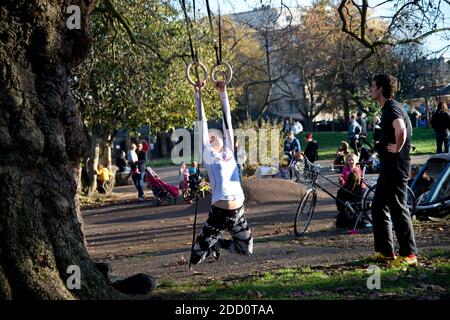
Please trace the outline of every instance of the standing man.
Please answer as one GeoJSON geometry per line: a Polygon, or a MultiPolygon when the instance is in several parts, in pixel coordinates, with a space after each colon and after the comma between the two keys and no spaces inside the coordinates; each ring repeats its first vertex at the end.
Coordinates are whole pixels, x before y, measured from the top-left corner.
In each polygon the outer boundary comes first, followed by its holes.
{"type": "Polygon", "coordinates": [[[372,151],[373,147],[367,139],[368,135],[367,125],[367,121],[364,117],[362,112],[360,111],[358,111],[356,121],[360,126],[361,128],[361,132],[359,136],[359,141],[366,144],[372,151]]]}
{"type": "Polygon", "coordinates": [[[450,115],[447,108],[446,103],[441,101],[438,105],[436,111],[433,115],[431,121],[432,126],[435,132],[436,144],[437,148],[435,153],[442,153],[442,145],[444,145],[444,152],[449,154],[450,140],[450,115]]]}
{"type": "Polygon", "coordinates": [[[407,205],[407,181],[409,176],[410,166],[411,128],[411,124],[408,117],[403,110],[402,105],[393,99],[397,90],[397,79],[389,74],[379,74],[373,78],[370,90],[372,98],[380,104],[382,110],[381,121],[381,136],[377,151],[380,156],[380,172],[372,205],[372,213],[375,248],[378,258],[384,260],[393,260],[397,258],[394,249],[392,226],[393,225],[399,245],[399,254],[401,259],[410,265],[417,263],[417,250],[412,222],[407,205]]]}
{"type": "Polygon", "coordinates": [[[350,122],[348,132],[348,137],[350,145],[354,151],[355,155],[359,155],[359,141],[360,135],[362,131],[361,127],[357,121],[356,120],[356,116],[357,115],[353,114],[350,117],[350,122]]]}

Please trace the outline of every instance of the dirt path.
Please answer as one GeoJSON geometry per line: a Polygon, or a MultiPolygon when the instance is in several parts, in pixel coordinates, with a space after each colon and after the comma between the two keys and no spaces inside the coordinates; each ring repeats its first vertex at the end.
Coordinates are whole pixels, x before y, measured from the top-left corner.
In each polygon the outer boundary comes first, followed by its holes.
{"type": "MultiPolygon", "coordinates": [[[[113,269],[112,276],[121,278],[140,272],[153,274],[159,281],[168,280],[179,282],[189,280],[201,280],[233,277],[258,273],[269,270],[284,267],[315,266],[326,266],[343,263],[372,254],[373,250],[373,241],[371,230],[367,229],[358,234],[350,235],[347,231],[334,228],[335,204],[326,194],[320,192],[316,214],[310,227],[310,232],[304,237],[296,238],[293,231],[293,218],[304,188],[298,184],[278,179],[254,179],[244,183],[247,201],[245,213],[255,238],[254,253],[251,257],[243,257],[223,252],[219,261],[208,260],[188,271],[188,262],[192,238],[192,228],[195,206],[183,203],[170,206],[151,207],[151,201],[137,202],[134,186],[118,187],[112,199],[116,201],[130,201],[130,202],[83,211],[84,227],[89,249],[94,259],[111,263],[113,269]]],[[[419,248],[423,250],[429,250],[433,248],[448,248],[450,244],[449,222],[422,222],[414,224],[419,248]]],[[[197,234],[206,218],[209,207],[210,197],[200,200],[197,221],[197,234]]],[[[157,169],[158,174],[168,183],[175,183],[177,176],[176,167],[157,169]]],[[[327,183],[326,187],[336,192],[337,188],[327,183]]],[[[331,179],[337,180],[337,175],[329,174],[331,179]]]]}

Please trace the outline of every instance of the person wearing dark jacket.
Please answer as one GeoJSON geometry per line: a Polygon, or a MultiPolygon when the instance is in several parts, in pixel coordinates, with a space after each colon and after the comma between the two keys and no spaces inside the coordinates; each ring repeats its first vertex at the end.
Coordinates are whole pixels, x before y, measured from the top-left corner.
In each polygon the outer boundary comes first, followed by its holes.
{"type": "Polygon", "coordinates": [[[308,133],[305,138],[305,139],[307,142],[307,144],[304,153],[308,160],[313,163],[318,160],[318,150],[319,146],[316,140],[313,140],[313,136],[312,133],[308,133]]]}
{"type": "Polygon", "coordinates": [[[436,153],[442,153],[442,145],[444,145],[444,152],[449,154],[450,140],[450,115],[446,103],[440,101],[436,111],[433,115],[431,121],[432,126],[435,132],[436,143],[437,149],[436,153]]]}
{"type": "Polygon", "coordinates": [[[129,171],[128,165],[128,161],[127,161],[125,152],[123,151],[121,151],[120,155],[116,160],[116,165],[118,168],[118,172],[124,172],[129,171]]]}

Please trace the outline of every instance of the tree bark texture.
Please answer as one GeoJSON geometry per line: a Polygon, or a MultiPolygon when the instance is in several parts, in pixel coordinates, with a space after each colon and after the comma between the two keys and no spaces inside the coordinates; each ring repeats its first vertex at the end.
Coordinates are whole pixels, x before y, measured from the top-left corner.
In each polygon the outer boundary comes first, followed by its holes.
{"type": "Polygon", "coordinates": [[[69,90],[70,69],[82,62],[91,47],[87,24],[88,15],[95,6],[95,0],[3,0],[0,9],[0,218],[0,299],[105,299],[122,297],[97,270],[86,249],[76,192],[81,158],[86,148],[86,139],[78,110],[69,90]],[[65,282],[70,275],[66,269],[71,265],[79,266],[81,273],[81,289],[68,290],[65,282]],[[71,14],[65,12],[70,5],[77,5],[81,10],[81,29],[70,30],[65,23],[71,14]]]}

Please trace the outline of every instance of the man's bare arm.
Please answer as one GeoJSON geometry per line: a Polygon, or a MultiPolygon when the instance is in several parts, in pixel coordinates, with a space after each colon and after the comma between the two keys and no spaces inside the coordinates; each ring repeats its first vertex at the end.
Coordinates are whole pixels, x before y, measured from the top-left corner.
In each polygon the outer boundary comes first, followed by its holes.
{"type": "Polygon", "coordinates": [[[393,125],[395,132],[396,143],[394,144],[388,144],[387,149],[388,151],[392,153],[396,153],[400,152],[406,142],[407,132],[405,123],[403,119],[398,118],[393,121],[393,125]]]}

